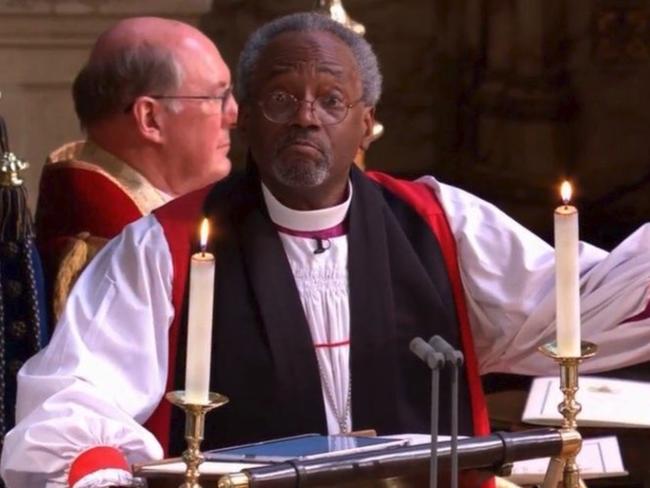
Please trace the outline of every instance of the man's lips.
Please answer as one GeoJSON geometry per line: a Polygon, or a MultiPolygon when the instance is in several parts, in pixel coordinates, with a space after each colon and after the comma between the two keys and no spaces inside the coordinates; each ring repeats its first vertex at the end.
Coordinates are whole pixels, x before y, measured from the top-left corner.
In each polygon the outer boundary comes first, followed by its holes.
{"type": "Polygon", "coordinates": [[[285,143],[280,146],[280,151],[291,148],[315,150],[323,154],[323,151],[318,144],[308,140],[300,140],[292,140],[285,143]]]}

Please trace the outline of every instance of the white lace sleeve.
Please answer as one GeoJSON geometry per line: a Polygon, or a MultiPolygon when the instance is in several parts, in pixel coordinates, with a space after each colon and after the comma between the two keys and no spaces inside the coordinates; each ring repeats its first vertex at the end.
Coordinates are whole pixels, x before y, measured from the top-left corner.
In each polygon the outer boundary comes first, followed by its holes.
{"type": "MultiPolygon", "coordinates": [[[[536,351],[537,346],[555,339],[554,252],[553,248],[492,205],[466,192],[438,182],[431,176],[420,179],[435,191],[445,211],[457,244],[459,262],[481,373],[497,371],[525,374],[555,374],[556,366],[536,351]]],[[[580,243],[582,338],[599,343],[599,355],[583,364],[585,372],[617,368],[648,360],[650,356],[650,319],[625,323],[626,319],[638,314],[647,306],[650,295],[650,225],[646,224],[610,253],[585,243],[580,243]]]]}
{"type": "Polygon", "coordinates": [[[154,217],[148,216],[128,226],[100,252],[83,273],[71,293],[66,308],[49,345],[26,363],[18,374],[17,425],[5,438],[1,466],[2,476],[8,488],[51,486],[65,486],[70,465],[80,453],[94,446],[118,447],[130,463],[162,458],[162,449],[154,436],[140,425],[149,417],[163,395],[167,375],[168,347],[167,333],[173,316],[171,301],[171,258],[162,229],[154,217]]]}

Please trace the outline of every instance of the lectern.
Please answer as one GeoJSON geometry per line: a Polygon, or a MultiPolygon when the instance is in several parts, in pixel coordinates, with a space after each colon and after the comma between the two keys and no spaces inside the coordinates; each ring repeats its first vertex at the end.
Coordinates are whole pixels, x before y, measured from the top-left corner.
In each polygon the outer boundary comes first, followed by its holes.
{"type": "MultiPolygon", "coordinates": [[[[383,450],[301,461],[292,461],[244,470],[237,473],[225,475],[201,475],[202,488],[278,488],[317,487],[421,487],[427,485],[429,472],[430,446],[426,445],[395,447],[383,450]]],[[[501,472],[504,467],[515,461],[542,457],[559,456],[575,453],[580,449],[581,439],[577,431],[546,428],[512,433],[495,433],[488,436],[463,439],[458,442],[458,461],[460,472],[460,486],[471,487],[480,486],[481,480],[501,472]]],[[[177,488],[183,480],[183,474],[166,474],[149,471],[145,476],[137,465],[134,469],[136,474],[147,478],[149,488],[177,488]]],[[[439,481],[441,487],[448,483],[451,447],[449,442],[442,442],[438,445],[439,481]]]]}

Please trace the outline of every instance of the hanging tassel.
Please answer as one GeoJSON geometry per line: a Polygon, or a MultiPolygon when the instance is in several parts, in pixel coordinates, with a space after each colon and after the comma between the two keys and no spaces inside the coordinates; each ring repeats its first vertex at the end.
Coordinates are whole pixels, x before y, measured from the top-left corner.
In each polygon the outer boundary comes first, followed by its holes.
{"type": "Polygon", "coordinates": [[[0,185],[0,242],[12,242],[23,241],[33,236],[33,231],[31,215],[27,206],[27,195],[24,186],[12,186],[0,185]]]}
{"type": "Polygon", "coordinates": [[[23,363],[40,349],[47,339],[47,322],[41,265],[33,240],[32,218],[27,205],[27,195],[20,173],[29,166],[10,152],[6,124],[0,115],[0,383],[0,445],[6,431],[13,426],[17,391],[16,373],[23,363]]]}
{"type": "Polygon", "coordinates": [[[21,172],[27,168],[28,164],[18,158],[10,152],[6,125],[4,119],[0,116],[0,161],[0,242],[13,242],[26,240],[33,236],[32,218],[27,205],[27,193],[21,178],[21,172]]]}

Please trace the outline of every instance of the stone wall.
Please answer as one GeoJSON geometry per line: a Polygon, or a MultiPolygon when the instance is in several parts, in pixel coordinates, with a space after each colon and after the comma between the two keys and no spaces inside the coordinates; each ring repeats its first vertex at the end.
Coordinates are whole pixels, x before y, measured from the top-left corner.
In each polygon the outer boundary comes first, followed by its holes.
{"type": "Polygon", "coordinates": [[[448,4],[448,12],[454,12],[467,23],[469,12],[477,12],[482,39],[477,51],[466,35],[456,44],[447,59],[460,71],[460,94],[455,96],[462,136],[451,127],[445,136],[461,141],[448,159],[453,166],[442,170],[465,186],[488,197],[548,238],[551,234],[549,209],[556,200],[559,179],[569,177],[576,184],[583,236],[608,248],[650,217],[650,164],[648,160],[650,139],[650,101],[645,94],[650,83],[650,2],[643,0],[622,2],[611,0],[494,0],[482,2],[467,0],[448,4]]]}

